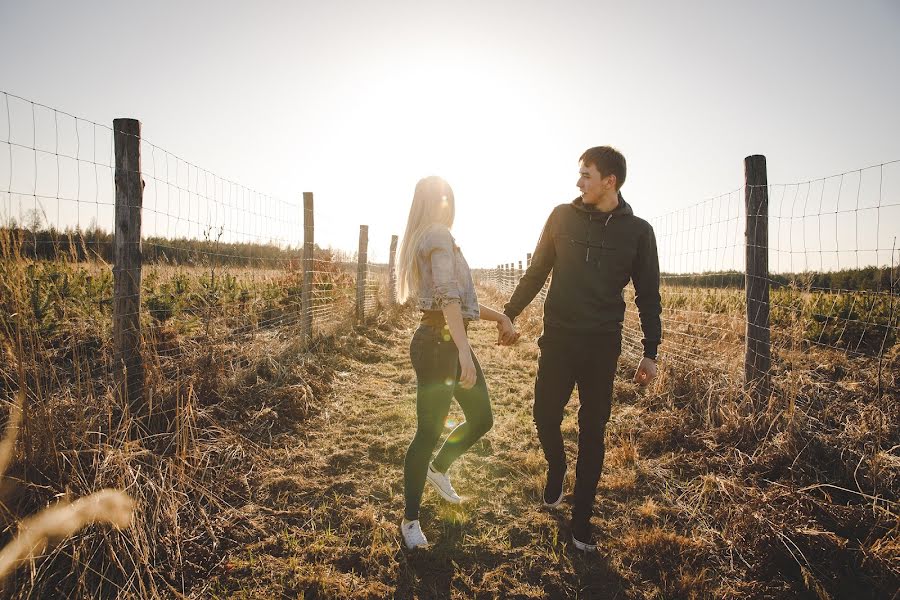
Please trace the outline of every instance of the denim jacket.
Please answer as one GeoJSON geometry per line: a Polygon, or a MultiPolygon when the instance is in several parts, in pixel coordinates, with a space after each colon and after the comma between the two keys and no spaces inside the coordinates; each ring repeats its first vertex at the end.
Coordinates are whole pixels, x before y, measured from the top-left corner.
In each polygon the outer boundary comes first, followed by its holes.
{"type": "Polygon", "coordinates": [[[417,267],[420,277],[418,308],[422,310],[439,310],[456,300],[461,304],[461,312],[464,319],[478,319],[480,314],[479,305],[470,269],[461,251],[447,228],[442,225],[433,225],[425,232],[416,254],[417,267]]]}

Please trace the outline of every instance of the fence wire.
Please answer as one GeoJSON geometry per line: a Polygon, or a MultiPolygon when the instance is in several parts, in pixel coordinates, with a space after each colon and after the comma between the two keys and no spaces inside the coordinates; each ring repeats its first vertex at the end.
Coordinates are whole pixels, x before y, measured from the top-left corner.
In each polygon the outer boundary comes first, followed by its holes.
{"type": "MultiPolygon", "coordinates": [[[[766,193],[768,198],[768,278],[771,343],[775,352],[802,352],[811,348],[831,349],[856,358],[882,358],[898,341],[897,295],[900,290],[897,237],[900,232],[900,160],[799,183],[743,187],[649,220],[656,234],[661,274],[663,338],[659,359],[688,369],[713,366],[729,377],[740,378],[746,350],[747,306],[746,291],[745,193],[766,193]]],[[[510,296],[525,271],[518,260],[478,271],[478,284],[495,288],[501,295],[510,296]]],[[[623,354],[638,357],[642,354],[640,323],[632,286],[625,289],[626,310],[623,331],[623,354]]],[[[552,275],[534,302],[540,304],[545,300],[552,275]]],[[[527,266],[530,254],[522,258],[527,266]]]]}
{"type": "MultiPolygon", "coordinates": [[[[142,136],[140,140],[140,176],[144,186],[141,213],[141,247],[142,275],[139,310],[147,360],[165,377],[184,368],[188,356],[196,356],[202,347],[233,344],[259,336],[298,335],[303,316],[303,203],[266,195],[202,168],[142,136]]],[[[5,283],[14,281],[13,272],[20,269],[19,289],[4,288],[0,300],[4,331],[10,335],[28,327],[49,334],[35,337],[34,354],[48,355],[64,339],[94,350],[83,355],[84,366],[98,382],[108,382],[112,374],[111,322],[114,300],[113,274],[116,206],[115,133],[112,128],[0,90],[0,240],[5,283]]],[[[313,340],[330,334],[356,316],[357,255],[328,247],[329,240],[320,237],[313,251],[310,298],[313,340]]],[[[370,261],[363,286],[365,313],[369,314],[387,303],[388,266],[370,261]]],[[[371,241],[376,256],[386,256],[390,239],[371,241]]],[[[3,370],[3,392],[6,397],[16,386],[11,374],[3,370]]],[[[44,388],[62,385],[48,372],[44,388]]],[[[355,229],[343,221],[329,226],[355,229]]]]}

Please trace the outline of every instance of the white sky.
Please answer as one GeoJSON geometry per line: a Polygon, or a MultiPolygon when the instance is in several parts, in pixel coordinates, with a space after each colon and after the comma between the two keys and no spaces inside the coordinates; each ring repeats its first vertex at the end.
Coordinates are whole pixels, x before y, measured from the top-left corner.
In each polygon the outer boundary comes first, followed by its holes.
{"type": "MultiPolygon", "coordinates": [[[[437,173],[453,185],[458,203],[454,233],[472,265],[489,266],[522,258],[532,248],[551,207],[576,197],[577,158],[586,147],[611,143],[627,155],[629,170],[623,194],[639,216],[651,218],[740,188],[745,155],[766,154],[771,183],[801,182],[900,159],[900,4],[892,0],[779,2],[394,2],[171,2],[19,2],[0,0],[0,89],[104,125],[121,116],[142,120],[144,136],[161,148],[228,179],[297,205],[304,190],[316,193],[317,242],[355,250],[359,223],[370,224],[371,255],[384,261],[391,233],[401,234],[416,180],[437,173]]],[[[864,218],[853,212],[853,235],[831,234],[840,248],[880,250],[856,263],[889,262],[891,241],[900,231],[900,212],[887,207],[864,218]]],[[[889,180],[878,201],[900,203],[900,168],[866,175],[889,180]]],[[[15,139],[15,115],[5,134],[15,139]]]]}

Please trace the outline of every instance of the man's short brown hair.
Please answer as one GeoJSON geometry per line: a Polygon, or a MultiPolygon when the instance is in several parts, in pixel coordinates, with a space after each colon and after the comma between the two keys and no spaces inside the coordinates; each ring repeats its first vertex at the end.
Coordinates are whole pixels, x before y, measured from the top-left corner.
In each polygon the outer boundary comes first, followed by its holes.
{"type": "Polygon", "coordinates": [[[617,150],[610,146],[598,146],[590,148],[583,153],[579,160],[586,167],[593,165],[600,174],[604,177],[611,175],[616,175],[616,190],[620,189],[625,182],[626,174],[626,161],[624,156],[617,150]]]}

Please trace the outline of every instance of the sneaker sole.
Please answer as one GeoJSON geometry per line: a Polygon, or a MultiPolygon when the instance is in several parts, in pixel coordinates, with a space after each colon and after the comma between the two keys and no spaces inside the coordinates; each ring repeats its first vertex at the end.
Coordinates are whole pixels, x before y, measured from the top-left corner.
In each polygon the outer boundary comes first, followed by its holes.
{"type": "Polygon", "coordinates": [[[583,552],[587,553],[591,553],[596,552],[597,548],[596,544],[590,544],[580,541],[572,535],[572,539],[573,543],[577,549],[583,552]]]}
{"type": "Polygon", "coordinates": [[[406,541],[403,535],[402,523],[398,528],[403,548],[409,551],[413,551],[419,549],[424,549],[429,546],[429,542],[419,545],[415,545],[411,547],[407,545],[406,541]]]}
{"type": "Polygon", "coordinates": [[[566,472],[564,469],[562,483],[559,497],[552,503],[548,503],[542,498],[542,506],[549,508],[553,508],[557,507],[561,504],[565,494],[565,476],[566,472]]]}
{"type": "Polygon", "coordinates": [[[426,481],[437,491],[438,495],[442,497],[446,501],[452,504],[461,504],[461,498],[457,497],[455,498],[446,494],[437,483],[434,482],[430,477],[426,477],[426,481]]]}
{"type": "Polygon", "coordinates": [[[561,504],[564,497],[565,491],[566,490],[562,489],[558,498],[554,503],[548,503],[542,499],[542,503],[544,507],[553,508],[557,507],[561,504]]]}

